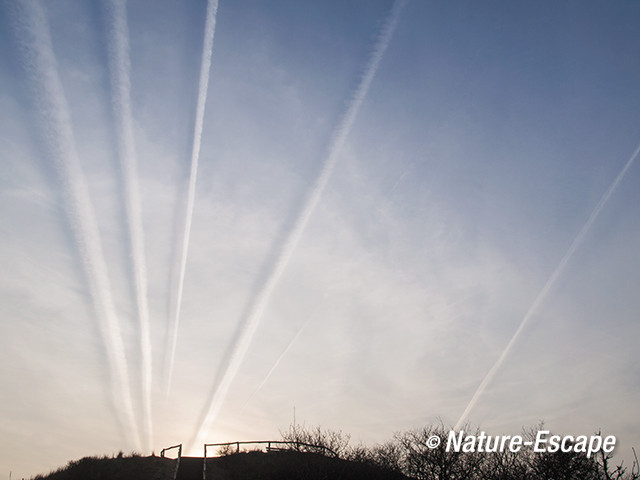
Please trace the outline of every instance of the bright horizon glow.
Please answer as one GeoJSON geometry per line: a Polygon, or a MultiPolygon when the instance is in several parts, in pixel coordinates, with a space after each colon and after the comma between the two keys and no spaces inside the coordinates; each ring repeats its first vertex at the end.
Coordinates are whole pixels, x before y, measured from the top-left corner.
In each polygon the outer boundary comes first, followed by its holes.
{"type": "Polygon", "coordinates": [[[147,454],[178,443],[200,456],[202,443],[273,439],[293,421],[350,433],[354,444],[384,442],[396,432],[436,423],[468,422],[492,435],[509,435],[542,421],[553,433],[590,435],[599,429],[618,438],[617,459],[630,459],[631,447],[640,448],[638,352],[640,297],[640,216],[640,165],[630,157],[640,142],[640,36],[640,3],[629,0],[505,5],[381,0],[254,2],[114,2],[115,11],[84,0],[30,1],[0,5],[0,360],[1,468],[18,478],[44,473],[84,456],[136,451],[147,454]]]}

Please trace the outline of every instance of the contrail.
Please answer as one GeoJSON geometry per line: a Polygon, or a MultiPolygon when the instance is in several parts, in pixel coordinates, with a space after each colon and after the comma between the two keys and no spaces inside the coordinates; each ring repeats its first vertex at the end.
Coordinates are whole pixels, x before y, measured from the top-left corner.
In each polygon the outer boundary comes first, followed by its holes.
{"type": "Polygon", "coordinates": [[[588,219],[571,244],[569,248],[529,308],[516,331],[499,357],[480,384],[454,428],[456,431],[466,421],[467,417],[488,385],[493,379],[512,349],[527,323],[542,303],[557,280],[562,274],[571,258],[582,242],[603,208],[613,194],[640,152],[640,144],[615,179],[601,198],[588,219]]]}
{"type": "Polygon", "coordinates": [[[123,186],[124,185],[125,209],[128,228],[135,293],[140,333],[142,394],[142,408],[144,420],[144,431],[147,449],[151,448],[153,435],[151,398],[152,382],[152,351],[147,293],[148,285],[144,246],[144,239],[136,155],[132,122],[129,40],[126,6],[126,0],[108,0],[105,5],[108,18],[107,37],[112,105],[123,186]]]}
{"type": "Polygon", "coordinates": [[[282,351],[272,366],[259,385],[247,399],[243,406],[243,410],[249,402],[256,396],[267,382],[271,376],[275,371],[283,359],[298,339],[305,328],[310,321],[313,316],[313,313],[304,323],[298,330],[297,332],[287,345],[282,351]]]}
{"type": "Polygon", "coordinates": [[[330,285],[325,291],[317,305],[300,328],[298,330],[287,345],[282,351],[270,369],[261,382],[245,402],[243,406],[243,410],[252,399],[257,395],[267,382],[289,351],[297,341],[305,328],[314,318],[322,305],[323,302],[326,298],[331,287],[330,285]]]}
{"type": "Polygon", "coordinates": [[[204,117],[208,88],[218,5],[218,0],[209,0],[207,8],[203,49],[201,63],[193,142],[192,146],[191,163],[187,197],[184,230],[181,253],[175,314],[172,321],[167,338],[167,348],[165,352],[166,390],[168,395],[171,386],[179,326],[186,266],[194,207],[198,165],[202,136],[204,117]]]}
{"type": "Polygon", "coordinates": [[[347,102],[345,110],[333,132],[325,161],[312,189],[303,202],[293,226],[286,238],[269,272],[266,280],[257,294],[250,302],[247,315],[242,321],[236,341],[232,344],[220,368],[223,373],[218,381],[214,382],[214,387],[196,434],[191,439],[190,448],[197,443],[203,443],[210,427],[218,412],[251,342],[273,291],[286,267],[319,200],[337,161],[339,155],[386,50],[390,42],[406,0],[396,0],[386,18],[360,81],[351,99],[347,102]]]}
{"type": "Polygon", "coordinates": [[[15,5],[16,10],[15,25],[19,46],[32,91],[36,109],[49,155],[55,167],[62,184],[62,192],[69,221],[79,253],[99,327],[104,343],[110,368],[114,404],[121,426],[137,449],[141,445],[134,413],[125,351],[118,319],[116,315],[97,225],[87,186],[79,163],[69,111],[59,74],[45,13],[40,3],[33,0],[25,0],[15,5]]]}

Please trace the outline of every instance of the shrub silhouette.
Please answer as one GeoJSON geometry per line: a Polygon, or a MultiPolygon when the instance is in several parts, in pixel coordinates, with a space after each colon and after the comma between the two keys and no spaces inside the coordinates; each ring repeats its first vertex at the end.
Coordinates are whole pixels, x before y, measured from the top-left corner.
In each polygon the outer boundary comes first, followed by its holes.
{"type": "Polygon", "coordinates": [[[350,435],[345,434],[341,431],[335,431],[327,429],[323,429],[319,426],[312,429],[308,429],[301,425],[295,423],[290,425],[289,430],[280,433],[284,441],[301,443],[323,447],[319,449],[303,445],[300,445],[296,450],[307,452],[323,454],[325,449],[333,453],[339,457],[346,457],[349,450],[350,435]]]}
{"type": "MultiPolygon", "coordinates": [[[[441,424],[395,434],[392,441],[370,447],[363,446],[349,447],[350,437],[341,431],[336,432],[318,427],[308,429],[302,425],[291,425],[288,431],[282,433],[284,439],[311,443],[334,450],[343,458],[377,467],[390,472],[400,473],[409,478],[419,480],[640,480],[640,469],[636,458],[629,471],[620,464],[612,467],[612,453],[599,452],[588,458],[584,452],[533,452],[532,448],[523,448],[515,453],[507,449],[501,452],[482,452],[446,451],[447,440],[450,429],[441,424]],[[440,443],[437,448],[427,449],[427,440],[433,436],[439,437],[440,443]]],[[[534,428],[525,429],[521,436],[526,440],[534,440],[537,431],[543,429],[543,423],[534,428]]],[[[478,435],[480,430],[462,426],[466,434],[478,435]]]]}

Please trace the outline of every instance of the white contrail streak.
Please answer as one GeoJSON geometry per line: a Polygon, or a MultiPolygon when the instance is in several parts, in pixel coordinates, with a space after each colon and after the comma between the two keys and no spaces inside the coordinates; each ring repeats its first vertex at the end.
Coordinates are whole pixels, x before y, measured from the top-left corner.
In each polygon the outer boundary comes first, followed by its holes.
{"type": "Polygon", "coordinates": [[[323,302],[326,298],[330,287],[326,289],[326,290],[321,300],[303,324],[298,330],[294,336],[280,354],[262,381],[245,402],[243,406],[243,410],[252,399],[257,395],[267,382],[294,344],[295,344],[305,328],[314,318],[319,310],[323,302]]]}
{"type": "Polygon", "coordinates": [[[482,381],[453,429],[457,430],[464,423],[476,403],[505,361],[529,320],[533,316],[565,269],[572,256],[579,247],[598,216],[630,168],[640,152],[640,144],[620,172],[596,205],[588,219],[571,244],[569,248],[527,311],[519,326],[503,351],[482,381]]]}
{"type": "Polygon", "coordinates": [[[219,382],[216,382],[198,429],[190,443],[190,447],[204,442],[209,429],[217,414],[245,355],[273,292],[292,255],[334,169],[339,155],[386,50],[390,42],[401,12],[406,2],[402,0],[396,0],[384,23],[366,67],[352,98],[347,102],[345,111],[333,132],[326,157],[314,186],[303,202],[299,213],[262,287],[252,301],[247,317],[243,322],[236,342],[231,347],[230,357],[221,367],[224,371],[219,382]]]}
{"type": "Polygon", "coordinates": [[[112,104],[120,165],[124,190],[126,219],[127,219],[135,293],[140,333],[142,397],[142,408],[144,420],[145,449],[151,449],[153,436],[151,399],[152,381],[152,351],[147,293],[148,289],[143,230],[136,155],[132,120],[129,41],[126,6],[126,0],[108,0],[106,4],[106,11],[109,19],[108,26],[108,51],[112,104]]]}
{"type": "Polygon", "coordinates": [[[218,5],[218,0],[209,0],[207,8],[203,49],[201,63],[193,142],[192,146],[191,163],[187,197],[184,230],[182,242],[175,315],[172,320],[167,338],[167,348],[165,352],[166,388],[167,394],[170,393],[180,319],[182,301],[186,266],[194,207],[196,182],[203,128],[204,116],[209,80],[218,5]]]}
{"type": "Polygon", "coordinates": [[[50,158],[54,165],[62,184],[62,192],[68,217],[80,257],[109,362],[114,404],[121,426],[137,449],[140,445],[130,388],[125,351],[118,319],[115,312],[106,266],[104,261],[97,223],[76,150],[70,114],[59,74],[45,13],[39,2],[32,0],[26,0],[16,5],[16,16],[15,27],[19,45],[32,89],[35,105],[50,158]]]}
{"type": "Polygon", "coordinates": [[[243,410],[249,402],[257,395],[264,386],[275,371],[281,362],[298,339],[305,328],[310,321],[311,317],[302,325],[294,336],[280,354],[270,369],[261,382],[258,386],[248,398],[244,403],[243,410]]]}

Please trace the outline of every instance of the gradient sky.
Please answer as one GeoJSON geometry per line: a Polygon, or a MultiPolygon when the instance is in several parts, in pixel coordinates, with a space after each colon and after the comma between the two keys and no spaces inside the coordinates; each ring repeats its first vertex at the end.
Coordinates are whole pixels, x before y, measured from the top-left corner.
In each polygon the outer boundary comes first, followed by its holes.
{"type": "Polygon", "coordinates": [[[93,1],[3,1],[0,22],[0,473],[15,478],[43,473],[80,457],[136,450],[145,453],[194,439],[224,374],[228,382],[206,434],[206,442],[276,438],[293,421],[349,432],[353,442],[384,442],[396,432],[439,421],[453,426],[537,299],[537,305],[496,374],[474,404],[466,420],[493,434],[513,434],[542,420],[556,433],[590,434],[598,430],[617,436],[620,459],[640,444],[640,322],[640,159],[632,163],[577,244],[572,244],[638,147],[640,132],[640,1],[591,1],[372,1],[220,0],[217,12],[172,379],[168,390],[168,360],[177,303],[197,108],[207,2],[132,1],[122,10],[128,31],[114,30],[112,10],[93,1]],[[141,292],[148,307],[152,370],[145,366],[141,341],[141,292]],[[114,77],[114,39],[123,40],[130,65],[114,77]],[[131,134],[133,174],[122,167],[122,137],[131,134]],[[117,109],[115,78],[131,89],[117,109]],[[130,235],[142,231],[143,255],[135,255],[130,235]]]}

